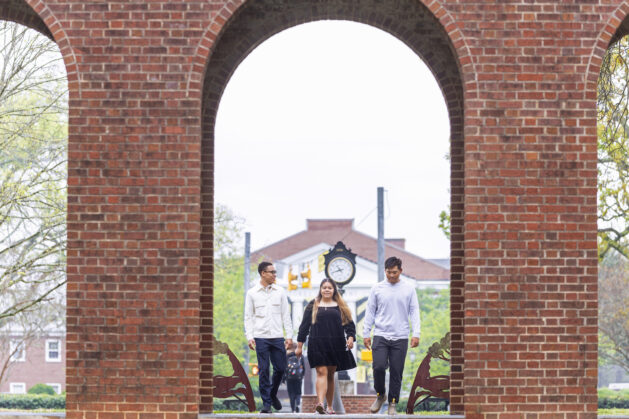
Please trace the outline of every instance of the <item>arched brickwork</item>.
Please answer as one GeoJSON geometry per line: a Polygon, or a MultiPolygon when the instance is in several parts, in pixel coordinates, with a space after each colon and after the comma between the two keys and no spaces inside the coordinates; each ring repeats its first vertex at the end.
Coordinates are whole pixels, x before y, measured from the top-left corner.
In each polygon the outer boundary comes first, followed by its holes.
{"type": "Polygon", "coordinates": [[[588,98],[596,100],[596,96],[598,79],[603,58],[609,46],[629,34],[629,1],[622,1],[615,9],[611,11],[596,40],[592,51],[590,55],[590,61],[588,65],[587,77],[586,81],[587,85],[586,91],[588,98]]]}
{"type": "MultiPolygon", "coordinates": [[[[53,0],[0,1],[0,15],[42,29],[42,20],[59,46],[68,72],[70,95],[70,140],[68,240],[68,418],[196,418],[199,370],[198,321],[203,318],[204,339],[211,331],[211,250],[213,149],[211,140],[216,107],[228,77],[249,50],[282,28],[321,18],[351,19],[381,28],[401,39],[427,61],[444,91],[453,125],[453,190],[453,236],[452,329],[455,333],[454,382],[464,381],[459,394],[453,395],[453,409],[463,406],[467,419],[529,417],[596,418],[597,305],[596,300],[596,82],[602,57],[613,36],[626,33],[627,0],[577,1],[351,0],[255,0],[258,15],[243,0],[115,1],[53,0]],[[453,61],[415,43],[417,33],[433,26],[440,50],[458,58],[458,71],[446,66],[453,61]],[[199,314],[199,235],[203,226],[203,314],[199,314]],[[199,222],[199,179],[203,177],[203,221],[199,222]],[[235,42],[233,32],[240,24],[244,43],[235,42]],[[28,4],[41,19],[36,20],[23,4],[28,4]],[[446,82],[459,77],[461,88],[446,82]],[[460,111],[465,96],[464,126],[460,111]],[[202,90],[205,116],[200,115],[202,90]]],[[[211,383],[206,361],[211,348],[203,342],[202,397],[206,407],[211,383]]]]}
{"type": "Polygon", "coordinates": [[[629,21],[628,17],[629,13],[629,4],[625,1],[618,6],[618,7],[612,14],[599,37],[599,41],[603,42],[607,41],[608,45],[613,43],[625,36],[629,33],[629,21]]]}
{"type": "Polygon", "coordinates": [[[77,65],[76,58],[74,52],[70,46],[67,35],[56,18],[47,6],[40,0],[0,0],[0,19],[18,23],[35,30],[41,33],[57,43],[65,64],[68,82],[70,98],[76,97],[80,89],[78,82],[77,65]]]}
{"type": "Polygon", "coordinates": [[[54,41],[53,35],[42,19],[25,0],[0,0],[1,19],[11,21],[24,25],[41,33],[54,41]]]}
{"type": "MultiPolygon", "coordinates": [[[[212,26],[201,48],[203,52],[212,51],[203,80],[202,133],[202,204],[201,316],[202,322],[200,387],[201,397],[200,412],[211,410],[212,366],[211,356],[212,310],[212,254],[214,154],[214,127],[219,101],[229,79],[240,63],[254,48],[274,34],[298,24],[325,19],[349,20],[371,25],[388,32],[400,39],[422,58],[433,73],[444,95],[451,122],[451,180],[452,236],[451,247],[452,345],[453,349],[452,368],[452,412],[462,412],[463,408],[463,250],[463,176],[464,172],[463,145],[463,83],[459,59],[451,38],[442,24],[428,8],[415,0],[388,2],[364,0],[349,3],[335,0],[319,2],[314,7],[311,1],[300,0],[260,1],[246,3],[237,9],[231,17],[219,13],[218,19],[227,23],[219,35],[212,26]]],[[[456,27],[451,24],[450,29],[455,32],[456,27]]],[[[434,2],[433,7],[439,10],[434,2]]]]}

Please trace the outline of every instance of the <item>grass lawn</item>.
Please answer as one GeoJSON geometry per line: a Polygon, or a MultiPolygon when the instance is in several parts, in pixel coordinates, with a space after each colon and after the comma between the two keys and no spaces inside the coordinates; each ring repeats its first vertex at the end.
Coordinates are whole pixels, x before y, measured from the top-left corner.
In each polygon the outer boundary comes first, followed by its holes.
{"type": "Polygon", "coordinates": [[[629,417],[629,409],[599,409],[598,412],[599,415],[628,415],[629,417]]]}

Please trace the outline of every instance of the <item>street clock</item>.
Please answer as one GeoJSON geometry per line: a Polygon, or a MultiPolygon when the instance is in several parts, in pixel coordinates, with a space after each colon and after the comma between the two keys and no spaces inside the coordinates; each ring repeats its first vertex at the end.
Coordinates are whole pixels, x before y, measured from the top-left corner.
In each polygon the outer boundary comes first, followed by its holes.
{"type": "Polygon", "coordinates": [[[356,271],[356,254],[352,253],[351,250],[347,249],[343,243],[339,240],[334,248],[330,249],[328,253],[324,255],[325,259],[325,266],[324,271],[327,277],[333,280],[341,287],[348,284],[354,278],[356,271]]]}

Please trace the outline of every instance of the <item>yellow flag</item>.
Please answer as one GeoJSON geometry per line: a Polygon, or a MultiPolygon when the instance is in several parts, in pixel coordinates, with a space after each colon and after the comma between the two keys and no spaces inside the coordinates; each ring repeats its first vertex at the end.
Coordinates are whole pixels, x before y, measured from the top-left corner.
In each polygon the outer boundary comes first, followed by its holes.
{"type": "Polygon", "coordinates": [[[328,251],[326,251],[324,252],[318,256],[318,271],[319,273],[324,271],[325,265],[325,259],[324,255],[325,255],[330,252],[328,251]]]}

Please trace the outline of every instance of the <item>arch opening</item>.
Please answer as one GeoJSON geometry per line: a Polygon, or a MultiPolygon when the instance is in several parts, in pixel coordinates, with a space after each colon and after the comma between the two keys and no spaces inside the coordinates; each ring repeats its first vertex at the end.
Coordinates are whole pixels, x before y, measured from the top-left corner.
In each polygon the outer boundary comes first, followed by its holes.
{"type": "Polygon", "coordinates": [[[623,323],[625,310],[629,297],[627,289],[627,273],[629,269],[629,248],[627,239],[629,235],[629,209],[626,185],[629,181],[629,131],[627,131],[629,106],[629,96],[627,92],[629,82],[629,17],[625,17],[610,40],[603,56],[597,81],[597,171],[598,269],[598,388],[612,387],[629,379],[629,363],[627,363],[629,335],[626,330],[618,326],[623,323]]]}
{"type": "Polygon", "coordinates": [[[218,106],[228,81],[238,66],[253,49],[278,32],[302,23],[324,20],[344,20],[362,23],[381,29],[402,41],[424,61],[436,79],[445,99],[450,121],[450,179],[451,241],[450,252],[451,266],[450,283],[452,350],[451,373],[451,412],[463,412],[462,370],[463,360],[463,172],[463,85],[457,59],[449,37],[439,22],[429,10],[418,2],[408,1],[395,5],[366,0],[348,4],[332,1],[321,3],[315,9],[308,1],[264,2],[247,3],[238,9],[214,44],[203,81],[202,114],[202,172],[201,223],[202,227],[201,274],[201,335],[200,412],[210,411],[212,403],[212,334],[213,256],[212,252],[214,195],[214,150],[215,128],[218,106]]]}
{"type": "Polygon", "coordinates": [[[39,383],[48,382],[59,393],[66,390],[65,356],[65,299],[67,231],[67,175],[69,86],[61,50],[52,37],[40,18],[23,2],[11,2],[0,14],[0,87],[0,176],[2,180],[0,232],[0,287],[3,297],[0,307],[0,356],[0,392],[25,391],[39,383]],[[18,347],[25,363],[11,363],[12,351],[18,347]],[[46,368],[40,355],[46,351],[46,361],[56,362],[51,368],[46,368]],[[41,371],[41,375],[32,376],[34,370],[41,371]]]}

